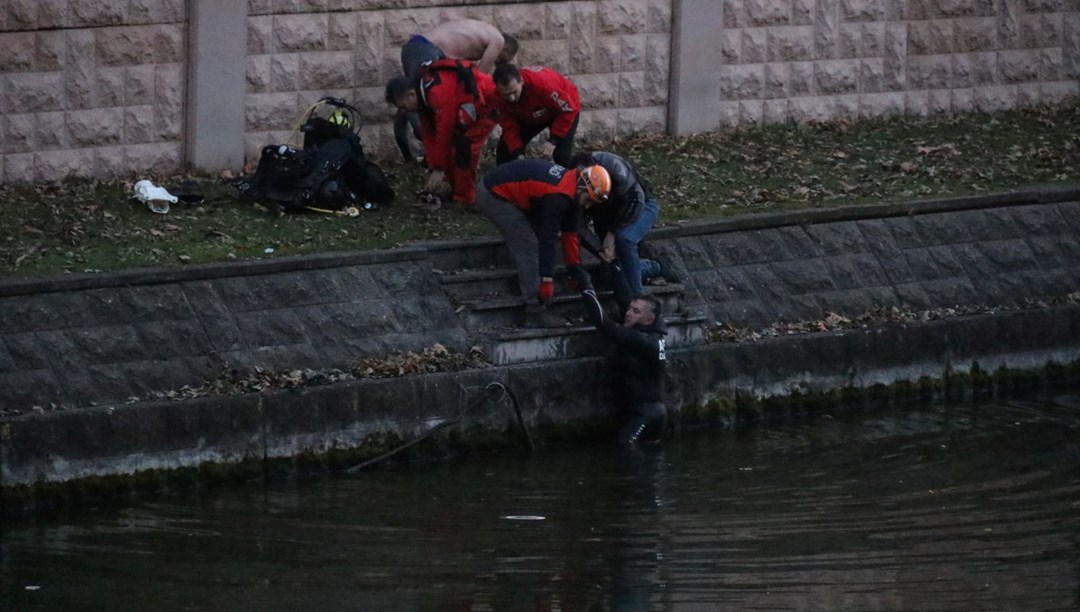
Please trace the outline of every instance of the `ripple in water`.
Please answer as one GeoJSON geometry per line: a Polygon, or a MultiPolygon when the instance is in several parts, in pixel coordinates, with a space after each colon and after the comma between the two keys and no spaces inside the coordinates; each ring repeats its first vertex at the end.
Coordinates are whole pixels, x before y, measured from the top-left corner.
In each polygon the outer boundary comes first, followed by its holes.
{"type": "Polygon", "coordinates": [[[1080,610],[1080,399],[1064,396],[1048,402],[928,409],[863,418],[819,417],[814,422],[779,429],[685,434],[653,452],[623,455],[605,447],[544,452],[524,461],[510,458],[366,473],[359,478],[328,478],[293,486],[255,486],[188,497],[162,497],[120,509],[89,510],[62,523],[6,525],[0,544],[0,597],[4,610],[434,610],[652,610],[696,612],[712,610],[1080,610]]]}

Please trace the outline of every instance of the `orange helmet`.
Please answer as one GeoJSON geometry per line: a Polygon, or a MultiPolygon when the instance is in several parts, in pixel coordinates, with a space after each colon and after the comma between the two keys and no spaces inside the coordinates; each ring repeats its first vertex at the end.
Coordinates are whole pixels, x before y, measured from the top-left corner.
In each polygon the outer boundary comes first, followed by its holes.
{"type": "Polygon", "coordinates": [[[596,202],[603,202],[607,200],[609,196],[611,188],[611,179],[607,170],[598,164],[579,168],[579,179],[580,183],[585,189],[590,199],[596,202]]]}

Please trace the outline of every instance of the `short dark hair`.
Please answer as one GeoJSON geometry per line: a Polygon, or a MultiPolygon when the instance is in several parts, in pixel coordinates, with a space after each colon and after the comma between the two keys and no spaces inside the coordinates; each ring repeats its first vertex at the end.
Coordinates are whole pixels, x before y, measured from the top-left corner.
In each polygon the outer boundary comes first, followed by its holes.
{"type": "Polygon", "coordinates": [[[516,56],[519,49],[518,42],[516,38],[506,33],[502,33],[504,41],[503,53],[508,53],[512,57],[516,56]]]}
{"type": "Polygon", "coordinates": [[[492,73],[492,77],[496,85],[506,85],[512,81],[520,81],[521,77],[518,68],[512,63],[499,64],[492,73]]]}
{"type": "Polygon", "coordinates": [[[659,320],[662,314],[662,309],[660,301],[653,295],[649,294],[640,294],[633,297],[631,301],[638,300],[648,303],[656,321],[659,320]]]}
{"type": "Polygon", "coordinates": [[[390,79],[386,86],[385,93],[385,99],[387,103],[396,106],[398,103],[412,88],[411,82],[408,78],[402,75],[398,75],[390,79]]]}

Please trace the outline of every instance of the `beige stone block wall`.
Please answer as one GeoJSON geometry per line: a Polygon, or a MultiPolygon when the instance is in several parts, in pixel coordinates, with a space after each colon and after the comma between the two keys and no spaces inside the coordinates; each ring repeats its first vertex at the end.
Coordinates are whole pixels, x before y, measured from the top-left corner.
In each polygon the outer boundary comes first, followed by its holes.
{"type": "MultiPolygon", "coordinates": [[[[1080,93],[1080,0],[715,0],[722,16],[707,40],[685,41],[684,49],[672,49],[673,13],[683,0],[558,0],[523,2],[487,0],[247,0],[246,57],[221,59],[242,62],[246,74],[244,149],[251,162],[264,144],[285,142],[303,109],[323,95],[343,96],[365,111],[364,143],[371,155],[396,157],[382,87],[399,69],[399,47],[409,36],[455,16],[487,20],[521,40],[520,64],[544,64],[566,73],[580,86],[584,108],[578,140],[608,141],[641,132],[664,132],[668,127],[670,69],[684,55],[715,48],[723,61],[697,78],[713,79],[720,97],[705,104],[708,123],[716,129],[772,122],[867,118],[896,113],[920,115],[1009,109],[1019,105],[1071,101],[1080,93]]],[[[183,170],[185,159],[189,0],[3,0],[0,4],[0,183],[50,181],[70,177],[141,176],[183,170]]]]}
{"type": "Polygon", "coordinates": [[[584,110],[579,126],[578,140],[609,140],[639,132],[663,132],[666,128],[670,44],[671,0],[603,0],[506,3],[363,0],[355,3],[339,1],[257,0],[249,1],[246,119],[246,157],[254,161],[264,145],[287,141],[303,109],[325,95],[343,96],[365,112],[362,134],[368,154],[397,157],[390,125],[392,110],[383,100],[384,84],[400,71],[400,47],[409,37],[448,19],[467,17],[486,21],[519,39],[518,65],[547,65],[570,77],[579,86],[584,110]]]}
{"type": "Polygon", "coordinates": [[[716,25],[725,65],[719,67],[720,95],[718,129],[756,123],[821,121],[836,117],[856,119],[901,113],[921,116],[972,111],[994,111],[1040,103],[1060,103],[1080,95],[1080,4],[1074,0],[716,0],[723,3],[723,22],[716,25]]]}
{"type": "Polygon", "coordinates": [[[55,180],[68,177],[133,176],[151,172],[174,172],[182,166],[186,51],[186,5],[184,0],[3,0],[0,4],[0,183],[15,183],[55,180]]]}

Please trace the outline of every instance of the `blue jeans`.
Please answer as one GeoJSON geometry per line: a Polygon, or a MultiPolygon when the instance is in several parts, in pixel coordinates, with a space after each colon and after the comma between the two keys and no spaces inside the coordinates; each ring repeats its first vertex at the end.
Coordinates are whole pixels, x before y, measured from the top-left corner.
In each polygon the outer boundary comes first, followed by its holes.
{"type": "Polygon", "coordinates": [[[657,263],[650,260],[641,260],[638,253],[638,244],[653,226],[659,214],[659,205],[655,198],[646,198],[641,211],[637,218],[630,224],[614,231],[615,240],[616,258],[621,267],[623,275],[626,280],[631,297],[643,294],[642,278],[658,275],[660,271],[657,263]]]}

